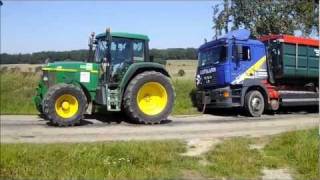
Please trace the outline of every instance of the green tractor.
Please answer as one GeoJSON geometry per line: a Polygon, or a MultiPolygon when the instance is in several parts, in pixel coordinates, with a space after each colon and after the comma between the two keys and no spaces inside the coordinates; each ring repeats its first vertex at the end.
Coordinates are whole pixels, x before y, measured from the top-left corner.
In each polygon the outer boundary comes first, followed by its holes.
{"type": "Polygon", "coordinates": [[[153,57],[149,57],[148,37],[144,35],[138,34],[110,32],[108,28],[105,33],[100,34],[96,36],[92,34],[89,40],[89,57],[87,61],[60,61],[49,63],[42,68],[43,74],[36,91],[37,91],[34,101],[38,110],[43,116],[54,124],[60,126],[72,126],[79,123],[86,113],[91,113],[95,106],[99,106],[106,111],[124,111],[134,123],[139,123],[150,124],[159,123],[167,118],[171,112],[173,107],[175,93],[168,73],[163,65],[153,62],[153,57]]]}

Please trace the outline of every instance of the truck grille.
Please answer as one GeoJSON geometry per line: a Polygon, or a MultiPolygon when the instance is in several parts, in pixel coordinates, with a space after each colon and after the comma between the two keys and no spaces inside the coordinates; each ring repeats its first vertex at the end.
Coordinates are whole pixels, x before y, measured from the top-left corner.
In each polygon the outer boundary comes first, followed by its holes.
{"type": "Polygon", "coordinates": [[[205,85],[209,85],[213,86],[211,85],[216,85],[216,75],[214,74],[206,74],[202,76],[202,83],[205,85]]]}

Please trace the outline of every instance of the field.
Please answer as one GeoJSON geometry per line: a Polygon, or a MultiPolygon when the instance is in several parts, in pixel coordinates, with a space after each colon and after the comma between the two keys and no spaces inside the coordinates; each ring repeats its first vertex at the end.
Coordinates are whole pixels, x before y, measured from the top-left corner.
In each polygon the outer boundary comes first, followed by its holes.
{"type": "Polygon", "coordinates": [[[193,156],[186,156],[185,153],[194,147],[187,147],[185,143],[181,141],[142,141],[91,143],[61,144],[1,144],[0,164],[1,169],[0,176],[1,179],[173,179],[180,178],[203,179],[207,178],[222,179],[260,179],[264,168],[273,169],[286,168],[294,178],[304,180],[314,180],[319,178],[319,174],[317,169],[318,161],[318,152],[319,142],[317,129],[313,129],[286,133],[275,136],[259,138],[234,138],[225,140],[212,147],[205,153],[193,156]],[[256,146],[262,148],[252,148],[256,146]]]}
{"type": "MultiPolygon", "coordinates": [[[[12,64],[10,65],[1,65],[1,107],[0,114],[37,114],[37,112],[32,101],[32,96],[34,95],[36,86],[41,73],[41,65],[21,64],[12,64]]],[[[197,61],[191,60],[171,60],[167,62],[166,67],[172,77],[173,84],[176,92],[176,98],[175,105],[173,110],[173,114],[192,114],[197,113],[196,108],[194,108],[190,98],[192,90],[195,88],[194,84],[194,80],[196,65],[197,61]],[[182,70],[186,73],[182,76],[178,74],[179,70],[182,70]]]]}

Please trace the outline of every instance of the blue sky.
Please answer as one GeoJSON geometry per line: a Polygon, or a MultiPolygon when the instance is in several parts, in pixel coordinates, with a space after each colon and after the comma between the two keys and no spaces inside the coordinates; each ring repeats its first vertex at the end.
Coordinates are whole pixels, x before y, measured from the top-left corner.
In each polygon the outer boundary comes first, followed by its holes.
{"type": "Polygon", "coordinates": [[[95,1],[91,2],[85,1],[56,1],[52,2],[26,1],[21,2],[15,1],[3,1],[3,5],[1,9],[1,51],[7,53],[29,53],[41,51],[56,51],[80,49],[87,49],[88,35],[93,31],[97,33],[104,32],[107,26],[111,27],[112,31],[139,33],[148,35],[151,40],[150,43],[150,48],[197,47],[204,42],[204,38],[211,39],[213,35],[212,26],[212,6],[220,1],[158,1],[153,2],[141,1],[136,1],[132,2],[128,1],[95,1]]]}

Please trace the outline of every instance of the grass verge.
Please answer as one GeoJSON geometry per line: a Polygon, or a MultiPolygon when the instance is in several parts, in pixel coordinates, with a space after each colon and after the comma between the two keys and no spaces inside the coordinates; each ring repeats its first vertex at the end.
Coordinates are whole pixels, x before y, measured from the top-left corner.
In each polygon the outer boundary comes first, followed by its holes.
{"type": "Polygon", "coordinates": [[[143,141],[137,142],[133,141],[131,142],[90,143],[74,144],[1,144],[1,179],[172,179],[181,176],[181,170],[190,167],[195,161],[190,158],[184,158],[178,154],[185,151],[183,143],[176,141],[143,141]]]}
{"type": "Polygon", "coordinates": [[[192,96],[191,98],[194,88],[195,90],[195,85],[193,81],[191,80],[173,79],[173,83],[175,90],[176,94],[175,105],[173,109],[173,114],[176,115],[191,114],[195,114],[199,113],[195,107],[193,107],[192,96]]]}
{"type": "Polygon", "coordinates": [[[294,177],[297,179],[313,180],[320,179],[318,166],[319,160],[319,129],[314,129],[311,130],[296,131],[282,134],[279,136],[274,137],[270,143],[268,143],[264,150],[267,158],[265,158],[266,165],[272,168],[283,167],[288,166],[295,170],[294,177]]]}
{"type": "Polygon", "coordinates": [[[1,114],[38,114],[33,103],[32,98],[34,96],[37,85],[40,76],[34,73],[24,72],[0,72],[0,79],[1,87],[0,85],[1,92],[0,90],[1,96],[1,108],[0,110],[1,114]]]}
{"type": "Polygon", "coordinates": [[[180,141],[141,141],[119,142],[92,143],[70,144],[1,144],[0,165],[0,179],[175,179],[183,177],[185,172],[195,172],[195,179],[206,177],[220,179],[260,179],[262,175],[262,170],[264,167],[271,168],[289,168],[293,176],[297,179],[314,180],[319,179],[318,168],[318,156],[319,148],[318,129],[312,129],[285,133],[276,136],[253,139],[245,138],[233,138],[222,142],[200,157],[189,157],[180,155],[186,151],[186,144],[180,141]],[[263,149],[252,149],[249,145],[262,143],[262,141],[267,143],[263,149]]]}
{"type": "Polygon", "coordinates": [[[261,155],[259,151],[254,149],[250,149],[248,144],[252,143],[250,139],[240,138],[232,138],[234,139],[227,140],[218,145],[212,150],[207,153],[206,158],[210,164],[201,169],[207,176],[216,178],[239,179],[254,179],[261,175],[261,171],[263,164],[263,160],[261,155]]]}

